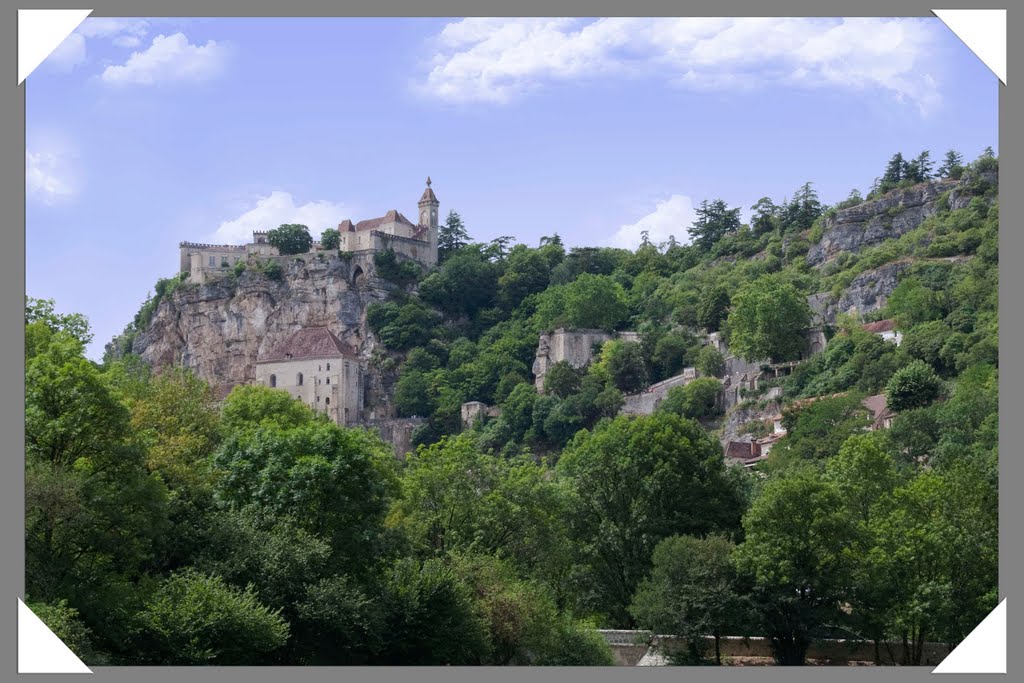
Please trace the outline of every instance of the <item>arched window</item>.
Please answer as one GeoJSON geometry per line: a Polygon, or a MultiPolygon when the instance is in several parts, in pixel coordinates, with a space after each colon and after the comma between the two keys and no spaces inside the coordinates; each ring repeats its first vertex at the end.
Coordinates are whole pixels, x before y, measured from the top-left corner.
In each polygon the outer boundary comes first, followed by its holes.
{"type": "Polygon", "coordinates": [[[298,372],[296,380],[296,384],[299,386],[303,386],[303,374],[298,372]]]}
{"type": "Polygon", "coordinates": [[[325,400],[325,404],[328,405],[329,405],[330,401],[329,397],[326,397],[325,400]]]}
{"type": "Polygon", "coordinates": [[[277,381],[276,376],[275,374],[271,374],[269,378],[269,386],[273,388],[277,386],[277,381]]]}

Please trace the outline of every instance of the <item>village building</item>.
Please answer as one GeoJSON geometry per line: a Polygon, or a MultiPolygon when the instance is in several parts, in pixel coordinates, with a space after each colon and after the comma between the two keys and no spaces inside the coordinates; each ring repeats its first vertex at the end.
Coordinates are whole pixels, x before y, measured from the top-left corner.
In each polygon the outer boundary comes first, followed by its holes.
{"type": "Polygon", "coordinates": [[[363,378],[359,359],[355,351],[343,343],[326,326],[301,328],[256,361],[256,383],[267,387],[282,389],[314,410],[326,413],[331,420],[340,425],[351,425],[359,422],[363,406],[363,378]]]}
{"type": "Polygon", "coordinates": [[[864,399],[863,404],[871,413],[872,422],[869,429],[872,431],[891,428],[895,415],[887,406],[887,397],[883,394],[878,394],[864,399]]]}
{"type": "Polygon", "coordinates": [[[903,335],[896,328],[896,321],[891,319],[884,320],[873,322],[863,325],[864,330],[878,335],[884,340],[891,342],[898,346],[902,343],[903,335]]]}

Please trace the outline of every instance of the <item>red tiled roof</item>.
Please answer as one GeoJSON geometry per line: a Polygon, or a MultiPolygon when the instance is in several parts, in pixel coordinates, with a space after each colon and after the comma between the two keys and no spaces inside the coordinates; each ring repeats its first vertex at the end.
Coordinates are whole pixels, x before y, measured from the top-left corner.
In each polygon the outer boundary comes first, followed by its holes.
{"type": "Polygon", "coordinates": [[[760,456],[760,450],[757,444],[750,442],[746,442],[730,441],[726,448],[725,457],[740,460],[747,460],[760,456]]]}
{"type": "Polygon", "coordinates": [[[896,324],[895,320],[889,319],[874,322],[863,325],[863,329],[866,331],[878,334],[879,333],[892,331],[896,329],[896,324]]]}
{"type": "Polygon", "coordinates": [[[275,362],[315,358],[357,357],[353,349],[344,345],[326,326],[303,328],[291,335],[275,348],[257,361],[258,363],[275,362]]]}
{"type": "Polygon", "coordinates": [[[354,227],[355,231],[373,230],[386,223],[396,222],[405,224],[412,227],[416,227],[412,222],[396,210],[392,209],[383,216],[376,218],[364,220],[357,223],[354,227]]]}

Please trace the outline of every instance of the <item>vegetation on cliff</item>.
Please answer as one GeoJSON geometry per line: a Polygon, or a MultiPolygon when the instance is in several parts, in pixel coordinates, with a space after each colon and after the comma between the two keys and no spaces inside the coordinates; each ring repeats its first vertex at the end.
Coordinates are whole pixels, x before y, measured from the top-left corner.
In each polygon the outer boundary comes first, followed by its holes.
{"type": "MultiPolygon", "coordinates": [[[[956,209],[945,199],[930,216],[898,238],[810,266],[805,255],[826,233],[836,212],[865,202],[856,192],[838,208],[822,206],[809,182],[782,204],[760,199],[748,226],[720,199],[702,204],[692,244],[645,242],[635,250],[565,247],[556,234],[534,246],[473,242],[457,213],[442,230],[443,262],[429,273],[402,272],[384,256],[376,266],[407,282],[367,310],[368,327],[399,365],[393,401],[398,414],[426,417],[415,452],[400,463],[372,433],[335,426],[278,390],[239,386],[219,405],[208,386],[183,369],[150,369],[129,353],[97,366],[82,355],[90,333],[84,317],[54,314],[52,303],[29,300],[26,313],[26,597],[88,663],[223,664],[608,664],[611,654],[592,627],[672,629],[689,642],[678,662],[717,661],[696,636],[765,635],[780,663],[801,664],[813,639],[832,636],[905,642],[903,664],[919,663],[925,641],[957,643],[995,606],[997,597],[998,203],[987,179],[997,161],[986,154],[967,166],[951,154],[942,173],[961,178],[956,209]],[[795,358],[812,294],[844,292],[859,275],[895,262],[908,264],[884,306],[863,316],[838,315],[826,349],[781,379],[785,434],[757,473],[727,466],[710,427],[719,412],[717,380],[704,378],[673,390],[654,415],[620,416],[625,396],[694,365],[707,375],[723,371],[722,355],[702,342],[699,329],[714,330],[751,360],[795,358]],[[562,326],[639,332],[638,341],[607,340],[584,370],[556,362],[537,392],[531,369],[540,333],[562,326]],[[863,397],[884,392],[895,415],[890,429],[871,432],[863,397]],[[498,405],[502,412],[463,430],[460,408],[468,400],[498,405]],[[866,318],[894,318],[904,341],[899,347],[862,328],[866,318]]],[[[896,189],[931,173],[927,154],[890,166],[896,189]]],[[[147,303],[133,331],[143,331],[156,305],[147,303]]],[[[155,300],[174,295],[174,280],[159,286],[155,300]]]]}

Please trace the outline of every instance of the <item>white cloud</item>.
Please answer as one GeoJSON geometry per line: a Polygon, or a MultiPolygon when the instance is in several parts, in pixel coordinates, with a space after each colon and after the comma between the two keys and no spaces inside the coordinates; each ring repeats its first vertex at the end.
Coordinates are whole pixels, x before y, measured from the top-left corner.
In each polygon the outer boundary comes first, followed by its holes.
{"type": "Polygon", "coordinates": [[[633,223],[621,226],[608,242],[611,246],[634,249],[642,243],[642,232],[647,231],[649,240],[656,244],[664,243],[673,235],[680,244],[689,242],[687,229],[694,221],[696,217],[692,201],[688,196],[673,194],[667,199],[657,202],[654,210],[633,223]]]}
{"type": "Polygon", "coordinates": [[[148,30],[148,22],[141,19],[105,17],[88,17],[75,31],[88,38],[108,38],[131,37],[140,38],[145,35],[148,30]]]}
{"type": "Polygon", "coordinates": [[[552,81],[585,78],[606,78],[611,75],[659,75],[682,87],[713,89],[753,88],[786,85],[856,89],[879,88],[914,103],[924,111],[938,103],[933,77],[922,70],[939,25],[936,20],[912,18],[859,18],[837,19],[786,18],[606,18],[590,22],[574,19],[521,19],[469,18],[448,24],[436,38],[437,49],[420,89],[427,95],[446,100],[505,102],[552,81]]]}
{"type": "Polygon", "coordinates": [[[99,77],[108,84],[119,85],[130,84],[149,85],[166,82],[207,80],[219,74],[223,69],[227,51],[225,47],[211,40],[204,45],[192,45],[184,34],[179,32],[170,36],[157,35],[146,50],[133,52],[125,64],[108,66],[99,77]]]}
{"type": "Polygon", "coordinates": [[[275,228],[284,223],[299,223],[307,226],[314,239],[318,239],[322,231],[330,227],[336,227],[345,218],[351,215],[351,210],[344,205],[324,200],[313,201],[297,206],[291,193],[275,190],[268,195],[257,200],[255,206],[234,219],[223,222],[209,240],[216,243],[240,244],[250,242],[253,230],[266,230],[275,228]]]}
{"type": "Polygon", "coordinates": [[[32,151],[26,151],[26,192],[28,196],[46,204],[53,204],[70,198],[77,194],[71,170],[66,156],[54,152],[32,151]]]}
{"type": "Polygon", "coordinates": [[[45,63],[52,70],[66,73],[71,71],[77,66],[85,61],[86,55],[86,42],[84,37],[76,32],[72,32],[46,58],[45,63]]]}

